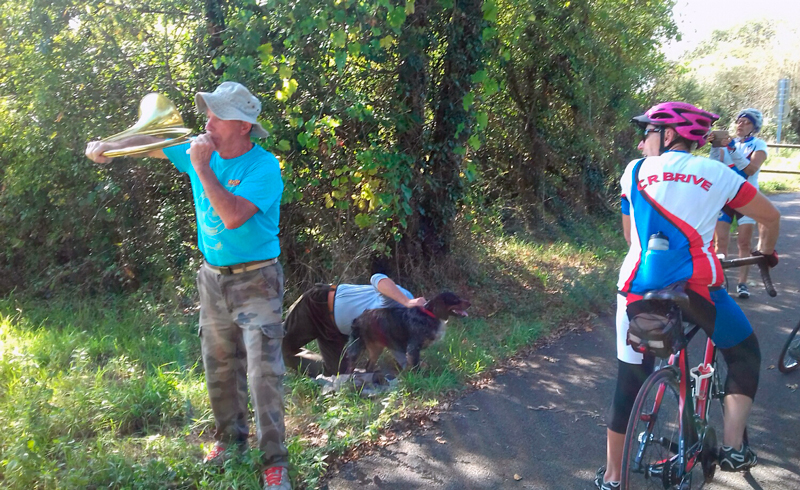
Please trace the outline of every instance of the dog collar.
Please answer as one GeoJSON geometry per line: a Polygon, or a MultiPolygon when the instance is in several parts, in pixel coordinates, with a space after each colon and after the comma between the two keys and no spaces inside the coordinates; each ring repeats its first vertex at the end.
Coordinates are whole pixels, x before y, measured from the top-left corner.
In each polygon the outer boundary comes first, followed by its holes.
{"type": "Polygon", "coordinates": [[[420,310],[429,316],[433,318],[437,318],[433,313],[424,307],[420,307],[420,310]]]}

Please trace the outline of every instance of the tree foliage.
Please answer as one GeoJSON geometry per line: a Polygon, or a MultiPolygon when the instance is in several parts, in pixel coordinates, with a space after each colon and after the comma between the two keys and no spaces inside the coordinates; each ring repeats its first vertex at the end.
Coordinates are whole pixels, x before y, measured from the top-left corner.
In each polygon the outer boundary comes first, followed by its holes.
{"type": "Polygon", "coordinates": [[[659,43],[674,36],[677,31],[668,20],[672,2],[649,2],[645,5],[616,0],[564,2],[534,2],[509,0],[499,8],[498,28],[502,44],[499,55],[491,60],[491,75],[497,82],[489,112],[491,133],[482,162],[493,162],[489,171],[494,174],[493,199],[502,196],[518,202],[529,214],[543,218],[550,212],[561,213],[565,205],[594,209],[607,198],[609,186],[613,187],[619,170],[630,151],[630,127],[626,124],[631,114],[641,110],[647,85],[653,82],[664,67],[664,60],[657,52],[659,43]]]}
{"type": "Polygon", "coordinates": [[[130,127],[139,101],[149,91],[163,92],[179,106],[187,124],[201,132],[204,119],[194,113],[193,94],[232,79],[247,85],[263,102],[262,123],[272,134],[260,144],[280,158],[285,182],[281,222],[283,255],[293,283],[358,276],[373,258],[393,256],[396,268],[447,252],[454,226],[486,227],[507,208],[518,207],[532,220],[563,213],[568,206],[594,211],[609,200],[610,184],[632,147],[626,119],[637,110],[664,66],[657,45],[676,33],[669,16],[671,0],[649,0],[644,6],[621,0],[132,0],[54,0],[7,0],[0,7],[0,82],[1,189],[0,290],[31,286],[44,291],[66,283],[94,289],[136,287],[144,281],[162,281],[178,277],[195,263],[193,211],[186,181],[168,163],[120,161],[97,167],[82,156],[86,141],[130,127]]]}
{"type": "MultiPolygon", "coordinates": [[[[756,20],[724,30],[714,31],[710,39],[702,43],[695,49],[685,54],[668,76],[662,77],[655,90],[666,98],[690,101],[721,115],[720,128],[730,124],[741,109],[751,107],[761,110],[765,117],[765,126],[761,133],[769,137],[775,135],[776,128],[778,80],[789,77],[791,84],[800,83],[800,33],[796,27],[787,23],[756,20]]],[[[784,141],[797,141],[800,129],[800,92],[792,90],[786,107],[787,111],[782,134],[784,141]]]]}

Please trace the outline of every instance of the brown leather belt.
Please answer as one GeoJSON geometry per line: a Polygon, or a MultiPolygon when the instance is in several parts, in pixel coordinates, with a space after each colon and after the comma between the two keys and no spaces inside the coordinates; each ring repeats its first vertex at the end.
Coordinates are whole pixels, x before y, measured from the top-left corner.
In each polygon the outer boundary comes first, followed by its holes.
{"type": "Polygon", "coordinates": [[[331,285],[328,294],[327,299],[328,309],[332,323],[336,326],[334,311],[334,306],[336,287],[335,285],[331,285]]]}
{"type": "Polygon", "coordinates": [[[263,268],[277,263],[277,258],[260,261],[255,261],[227,266],[214,266],[204,261],[204,266],[219,274],[228,275],[238,274],[263,268]]]}

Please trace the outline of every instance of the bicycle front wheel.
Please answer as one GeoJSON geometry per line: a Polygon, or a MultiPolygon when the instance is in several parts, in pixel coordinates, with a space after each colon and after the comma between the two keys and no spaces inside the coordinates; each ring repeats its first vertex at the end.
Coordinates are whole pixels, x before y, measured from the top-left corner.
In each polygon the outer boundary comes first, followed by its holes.
{"type": "Polygon", "coordinates": [[[798,323],[789,336],[783,348],[779,357],[778,364],[779,370],[783,373],[788,373],[794,371],[798,366],[798,358],[793,353],[800,351],[800,336],[798,336],[798,331],[800,331],[800,323],[798,323]]]}
{"type": "MultiPolygon", "coordinates": [[[[665,368],[655,372],[648,377],[637,395],[629,421],[623,452],[621,483],[621,489],[647,489],[660,490],[676,488],[687,489],[691,488],[691,475],[682,476],[684,472],[678,454],[683,430],[689,430],[687,424],[680,424],[679,384],[675,369],[665,368]]],[[[690,443],[687,439],[685,447],[688,451],[690,443]]]]}

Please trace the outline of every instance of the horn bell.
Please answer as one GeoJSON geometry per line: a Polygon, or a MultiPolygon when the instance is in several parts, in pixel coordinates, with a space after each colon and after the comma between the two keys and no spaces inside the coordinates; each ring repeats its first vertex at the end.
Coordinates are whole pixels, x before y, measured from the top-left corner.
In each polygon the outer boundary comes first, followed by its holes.
{"type": "Polygon", "coordinates": [[[174,103],[164,96],[157,93],[149,93],[141,100],[138,111],[139,119],[134,125],[124,131],[105,138],[100,141],[109,142],[117,141],[134,136],[153,136],[167,139],[160,142],[124,148],[106,152],[105,155],[110,157],[142,154],[154,150],[176,145],[184,142],[188,139],[191,129],[185,128],[183,120],[174,103]]]}
{"type": "Polygon", "coordinates": [[[158,136],[162,131],[170,134],[174,134],[176,129],[185,129],[183,120],[174,103],[164,96],[157,93],[149,93],[141,101],[139,106],[138,115],[139,119],[135,124],[126,130],[108,137],[102,140],[107,142],[120,140],[133,135],[144,135],[158,136]]]}

